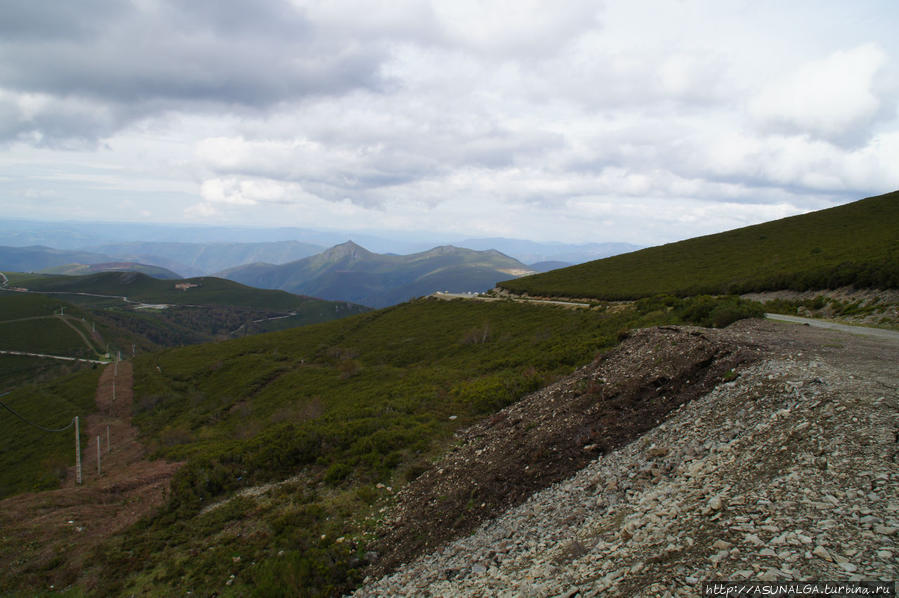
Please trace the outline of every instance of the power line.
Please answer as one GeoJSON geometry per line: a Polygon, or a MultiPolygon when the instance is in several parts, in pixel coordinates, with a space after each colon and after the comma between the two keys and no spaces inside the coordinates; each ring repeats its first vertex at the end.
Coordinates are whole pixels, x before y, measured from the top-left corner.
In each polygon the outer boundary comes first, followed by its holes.
{"type": "MultiPolygon", "coordinates": [[[[3,402],[0,402],[0,407],[5,409],[24,422],[46,432],[61,432],[66,430],[73,426],[74,422],[74,418],[64,427],[56,429],[47,428],[31,421],[25,418],[3,402]]],[[[0,394],[0,397],[6,396],[7,393],[0,394]]]]}

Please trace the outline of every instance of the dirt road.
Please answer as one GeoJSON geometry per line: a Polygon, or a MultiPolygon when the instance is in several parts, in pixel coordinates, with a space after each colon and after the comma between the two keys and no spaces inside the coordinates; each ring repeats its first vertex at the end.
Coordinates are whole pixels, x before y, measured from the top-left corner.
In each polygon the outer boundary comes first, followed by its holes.
{"type": "Polygon", "coordinates": [[[161,505],[170,479],[180,464],[146,460],[145,449],[137,440],[137,431],[131,424],[132,386],[132,369],[129,361],[106,367],[100,379],[96,394],[97,412],[87,417],[83,425],[89,441],[82,447],[83,469],[83,485],[76,487],[74,469],[70,470],[62,489],[51,491],[18,495],[0,502],[0,587],[59,588],[71,584],[82,574],[81,570],[94,547],[112,535],[131,525],[161,505]],[[98,475],[96,440],[99,435],[101,442],[101,463],[102,475],[98,475]],[[107,451],[107,428],[111,445],[107,451]]]}
{"type": "Polygon", "coordinates": [[[781,314],[765,313],[767,319],[775,320],[806,325],[853,334],[878,338],[899,342],[899,332],[890,330],[863,326],[854,326],[837,323],[819,319],[815,319],[781,314]]]}

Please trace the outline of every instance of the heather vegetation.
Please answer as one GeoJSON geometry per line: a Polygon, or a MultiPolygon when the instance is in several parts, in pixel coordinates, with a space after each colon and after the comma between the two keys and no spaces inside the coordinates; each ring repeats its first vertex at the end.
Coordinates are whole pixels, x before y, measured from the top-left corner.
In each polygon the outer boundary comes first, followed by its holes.
{"type": "Polygon", "coordinates": [[[735,313],[745,316],[758,314],[756,306],[735,298],[686,300],[662,297],[622,310],[576,310],[514,303],[422,300],[338,321],[218,344],[163,351],[135,360],[135,421],[155,456],[188,461],[173,480],[169,503],[161,513],[106,547],[100,557],[106,568],[126,574],[106,581],[111,592],[139,590],[149,578],[166,587],[198,588],[221,583],[234,569],[233,557],[240,555],[235,592],[250,585],[260,595],[276,588],[304,589],[310,595],[333,595],[358,583],[373,520],[364,516],[389,495],[386,486],[398,486],[415,477],[438,454],[452,443],[454,431],[495,411],[593,359],[602,350],[613,346],[622,330],[659,323],[725,321],[735,313]],[[281,481],[260,500],[241,498],[240,490],[281,481]]]}
{"type": "MultiPolygon", "coordinates": [[[[47,432],[27,423],[5,409],[0,409],[0,437],[2,441],[0,453],[0,498],[21,492],[57,488],[66,477],[67,468],[74,463],[74,432],[71,428],[63,432],[47,432]]],[[[0,400],[28,421],[50,429],[56,429],[68,425],[76,415],[83,417],[95,411],[94,399],[100,368],[88,366],[80,371],[42,384],[25,384],[4,396],[0,400]]],[[[87,440],[82,429],[82,446],[87,447],[87,440]]]]}
{"type": "Polygon", "coordinates": [[[784,289],[796,290],[829,289],[852,285],[859,288],[897,288],[899,282],[899,191],[832,208],[726,232],[659,246],[542,274],[503,282],[498,286],[511,292],[545,296],[587,297],[610,300],[633,299],[664,293],[685,297],[700,294],[743,293],[784,289]]]}

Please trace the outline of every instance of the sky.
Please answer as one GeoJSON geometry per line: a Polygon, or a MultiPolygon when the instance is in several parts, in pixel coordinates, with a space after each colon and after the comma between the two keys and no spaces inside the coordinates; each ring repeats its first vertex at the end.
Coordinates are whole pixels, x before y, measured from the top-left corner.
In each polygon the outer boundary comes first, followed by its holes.
{"type": "Polygon", "coordinates": [[[477,0],[363,2],[359,0],[90,0],[47,2],[0,0],[0,216],[19,219],[131,221],[392,232],[433,231],[447,237],[502,237],[575,243],[618,241],[654,245],[820,209],[899,189],[899,4],[893,0],[744,0],[511,1],[477,0]]]}

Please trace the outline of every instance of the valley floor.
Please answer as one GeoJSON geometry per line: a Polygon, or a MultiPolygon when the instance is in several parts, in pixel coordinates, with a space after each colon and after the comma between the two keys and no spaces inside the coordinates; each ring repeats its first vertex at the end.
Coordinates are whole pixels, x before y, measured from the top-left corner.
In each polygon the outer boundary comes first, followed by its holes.
{"type": "MultiPolygon", "coordinates": [[[[899,342],[776,322],[742,321],[724,330],[696,330],[705,337],[754,350],[760,359],[736,369],[733,379],[682,407],[638,440],[602,456],[567,479],[531,496],[527,501],[487,521],[470,534],[407,563],[382,579],[369,579],[356,596],[695,596],[703,580],[893,580],[899,576],[895,547],[899,524],[899,370],[899,342]]],[[[644,350],[670,356],[673,348],[644,342],[644,350]]]]}

